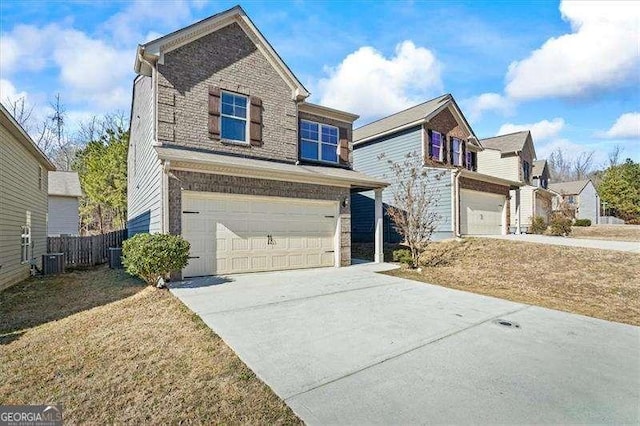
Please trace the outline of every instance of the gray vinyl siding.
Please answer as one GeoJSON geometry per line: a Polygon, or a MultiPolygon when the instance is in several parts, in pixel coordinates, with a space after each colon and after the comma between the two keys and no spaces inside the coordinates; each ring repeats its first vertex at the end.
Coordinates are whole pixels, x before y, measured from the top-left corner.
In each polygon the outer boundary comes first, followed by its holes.
{"type": "Polygon", "coordinates": [[[579,196],[579,201],[577,216],[578,219],[590,219],[593,224],[598,224],[597,220],[599,215],[599,197],[593,184],[589,182],[582,191],[579,196]]]}
{"type": "MultiPolygon", "coordinates": [[[[422,141],[421,128],[418,126],[374,141],[354,146],[353,156],[354,162],[354,169],[374,177],[383,179],[390,182],[394,180],[387,161],[402,162],[407,154],[413,152],[422,155],[422,141]],[[384,160],[378,157],[384,153],[384,160]]],[[[372,242],[374,237],[374,191],[351,194],[352,227],[352,238],[354,242],[372,242]]],[[[451,237],[451,183],[450,172],[437,169],[429,169],[429,175],[437,190],[438,203],[437,209],[442,218],[441,222],[434,237],[435,240],[451,237]],[[434,177],[440,175],[440,180],[434,177]]],[[[385,242],[399,242],[400,238],[393,228],[391,223],[385,212],[383,225],[385,242]]],[[[383,191],[383,202],[385,207],[393,201],[394,183],[383,191]]]]}
{"type": "Polygon", "coordinates": [[[48,236],[57,236],[65,234],[70,235],[79,235],[79,203],[77,197],[70,197],[49,195],[48,200],[48,206],[49,214],[48,219],[47,232],[48,236]]]}
{"type": "Polygon", "coordinates": [[[31,229],[32,251],[31,256],[37,260],[37,265],[40,266],[42,255],[46,253],[47,180],[47,170],[42,167],[42,179],[38,178],[42,165],[4,126],[0,126],[0,285],[1,290],[21,281],[29,276],[29,263],[21,263],[21,227],[26,225],[27,212],[31,213],[31,229]]]}
{"type": "Polygon", "coordinates": [[[141,76],[134,81],[134,94],[132,112],[130,143],[128,154],[128,230],[130,236],[142,232],[162,232],[162,169],[160,161],[153,147],[154,142],[153,81],[151,77],[141,76]]]}

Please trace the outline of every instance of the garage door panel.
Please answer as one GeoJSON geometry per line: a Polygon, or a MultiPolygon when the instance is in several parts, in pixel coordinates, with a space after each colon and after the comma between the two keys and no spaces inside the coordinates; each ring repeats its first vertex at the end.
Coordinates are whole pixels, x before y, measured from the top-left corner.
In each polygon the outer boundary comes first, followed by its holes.
{"type": "Polygon", "coordinates": [[[461,233],[464,235],[500,235],[502,232],[503,208],[506,198],[502,195],[462,189],[460,196],[460,211],[461,233]]]}
{"type": "Polygon", "coordinates": [[[183,234],[192,245],[191,255],[198,257],[182,272],[185,277],[191,276],[325,266],[333,266],[335,261],[334,247],[337,224],[337,202],[327,201],[241,196],[230,196],[221,194],[184,192],[183,197],[183,210],[191,209],[201,214],[183,214],[183,234]],[[268,236],[273,237],[270,245],[268,236]]]}

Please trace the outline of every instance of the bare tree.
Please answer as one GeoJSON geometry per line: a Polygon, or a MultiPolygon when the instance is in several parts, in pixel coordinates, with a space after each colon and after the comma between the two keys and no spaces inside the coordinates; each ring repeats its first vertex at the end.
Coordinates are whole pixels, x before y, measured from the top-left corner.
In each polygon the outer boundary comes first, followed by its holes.
{"type": "Polygon", "coordinates": [[[616,166],[620,164],[620,157],[623,151],[622,145],[616,144],[608,154],[609,166],[610,167],[616,166]]]}
{"type": "Polygon", "coordinates": [[[15,99],[6,98],[4,103],[11,114],[16,121],[28,132],[31,126],[31,118],[34,110],[34,106],[29,106],[26,102],[25,96],[15,99]]]}
{"type": "MultiPolygon", "coordinates": [[[[415,152],[407,153],[403,161],[397,162],[390,160],[386,160],[391,174],[391,179],[394,183],[391,188],[392,194],[392,203],[387,208],[387,212],[393,223],[395,229],[404,239],[404,244],[410,249],[413,267],[417,267],[420,256],[430,244],[432,235],[441,220],[441,216],[436,210],[439,201],[437,192],[434,187],[434,181],[441,179],[445,172],[424,167],[421,155],[415,152]]],[[[383,153],[378,158],[382,161],[385,157],[383,153]]]]}
{"type": "Polygon", "coordinates": [[[578,155],[572,163],[573,165],[573,174],[572,179],[577,180],[587,179],[593,170],[592,166],[592,162],[594,151],[588,152],[583,152],[578,155]]]}
{"type": "Polygon", "coordinates": [[[593,172],[593,159],[594,151],[580,153],[576,158],[572,159],[561,149],[559,148],[552,152],[547,160],[550,171],[550,177],[552,182],[560,182],[587,179],[593,172]]]}

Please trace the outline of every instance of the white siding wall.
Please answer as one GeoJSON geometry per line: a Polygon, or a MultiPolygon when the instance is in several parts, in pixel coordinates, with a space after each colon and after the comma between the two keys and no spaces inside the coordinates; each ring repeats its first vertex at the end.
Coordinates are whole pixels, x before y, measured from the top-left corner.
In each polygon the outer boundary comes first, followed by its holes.
{"type": "Polygon", "coordinates": [[[161,191],[162,171],[161,164],[153,147],[154,140],[153,129],[154,120],[153,105],[153,81],[151,77],[141,76],[134,82],[134,98],[132,114],[130,144],[128,156],[128,227],[130,235],[140,232],[162,232],[162,202],[161,191]]]}
{"type": "Polygon", "coordinates": [[[41,165],[36,159],[4,126],[0,126],[0,263],[0,290],[29,277],[29,267],[28,263],[21,264],[21,226],[26,225],[27,210],[31,216],[32,257],[36,258],[40,266],[42,254],[46,254],[46,235],[47,189],[48,179],[46,169],[42,168],[42,180],[39,176],[41,165]]]}
{"type": "Polygon", "coordinates": [[[599,198],[593,184],[589,182],[580,194],[578,201],[578,210],[577,219],[591,219],[592,224],[596,224],[599,216],[599,198]]]}
{"type": "Polygon", "coordinates": [[[477,153],[478,161],[477,171],[480,173],[498,177],[515,181],[520,181],[520,164],[519,157],[515,156],[506,157],[502,158],[499,150],[486,149],[477,153]]]}
{"type": "Polygon", "coordinates": [[[75,235],[79,235],[79,203],[77,197],[72,197],[56,196],[50,195],[48,198],[48,206],[49,214],[48,219],[47,234],[50,236],[58,236],[62,234],[75,235]]]}
{"type": "MultiPolygon", "coordinates": [[[[530,225],[532,221],[534,200],[533,201],[535,187],[531,186],[525,186],[520,188],[520,195],[521,229],[524,233],[530,225]]],[[[510,194],[511,199],[510,202],[510,225],[513,230],[516,225],[517,212],[516,211],[516,191],[511,189],[510,194]]]]}

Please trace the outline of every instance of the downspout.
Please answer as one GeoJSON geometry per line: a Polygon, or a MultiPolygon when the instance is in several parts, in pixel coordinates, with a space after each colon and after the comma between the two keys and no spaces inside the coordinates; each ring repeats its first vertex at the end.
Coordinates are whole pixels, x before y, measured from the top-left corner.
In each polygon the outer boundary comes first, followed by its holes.
{"type": "Polygon", "coordinates": [[[457,169],[453,171],[454,175],[454,195],[455,199],[454,206],[454,215],[453,219],[454,223],[454,237],[461,238],[460,225],[460,190],[459,177],[460,179],[462,169],[457,169]]]}

